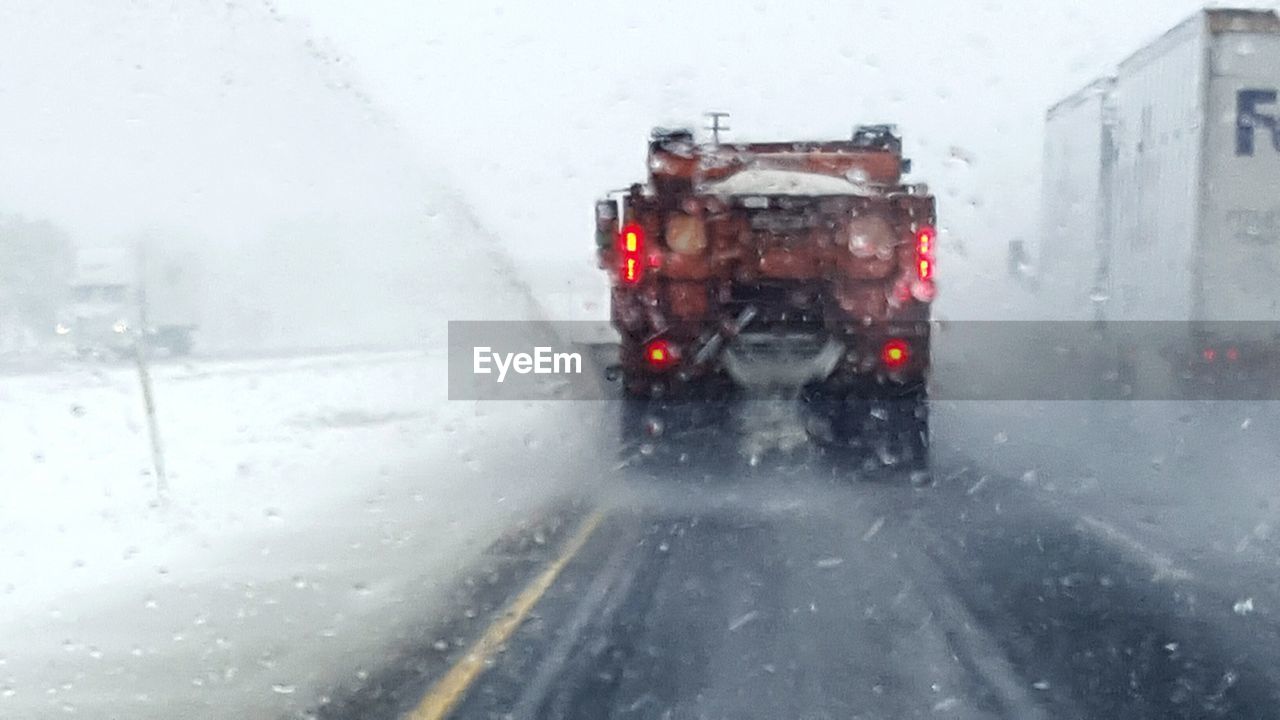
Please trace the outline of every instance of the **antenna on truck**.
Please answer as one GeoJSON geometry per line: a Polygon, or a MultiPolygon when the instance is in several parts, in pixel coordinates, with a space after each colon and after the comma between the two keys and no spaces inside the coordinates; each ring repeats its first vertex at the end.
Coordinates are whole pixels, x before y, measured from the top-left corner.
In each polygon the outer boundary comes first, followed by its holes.
{"type": "Polygon", "coordinates": [[[703,113],[709,119],[710,124],[706,129],[711,131],[713,144],[720,145],[720,132],[732,130],[726,125],[722,125],[721,121],[729,117],[729,112],[714,111],[703,113]]]}

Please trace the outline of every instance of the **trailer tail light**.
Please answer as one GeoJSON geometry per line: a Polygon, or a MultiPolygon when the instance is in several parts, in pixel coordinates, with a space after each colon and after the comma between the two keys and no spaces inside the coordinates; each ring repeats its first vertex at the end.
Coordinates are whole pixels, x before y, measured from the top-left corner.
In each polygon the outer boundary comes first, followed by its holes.
{"type": "Polygon", "coordinates": [[[621,259],[620,277],[625,284],[637,284],[642,278],[645,266],[643,260],[645,240],[643,228],[639,224],[631,223],[623,227],[619,237],[619,247],[621,259]]]}
{"type": "Polygon", "coordinates": [[[654,370],[660,371],[668,369],[674,365],[678,359],[678,350],[666,340],[659,339],[650,342],[645,346],[644,355],[646,363],[654,370]]]}
{"type": "Polygon", "coordinates": [[[909,345],[905,340],[894,338],[886,342],[883,346],[881,353],[881,359],[884,366],[890,370],[896,370],[901,368],[906,365],[910,358],[910,349],[909,345]]]}
{"type": "Polygon", "coordinates": [[[1241,354],[1237,347],[1229,347],[1220,352],[1217,348],[1211,347],[1205,347],[1201,353],[1201,357],[1205,362],[1210,363],[1216,362],[1220,356],[1225,358],[1226,361],[1234,363],[1240,360],[1241,354]]]}

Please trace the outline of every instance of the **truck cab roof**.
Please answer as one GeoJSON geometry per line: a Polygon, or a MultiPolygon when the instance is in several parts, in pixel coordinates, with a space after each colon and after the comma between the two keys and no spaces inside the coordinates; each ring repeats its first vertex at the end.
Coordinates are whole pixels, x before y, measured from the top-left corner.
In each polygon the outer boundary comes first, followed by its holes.
{"type": "Polygon", "coordinates": [[[901,139],[890,125],[869,125],[856,127],[849,140],[729,143],[697,143],[689,129],[655,129],[650,143],[648,164],[651,184],[662,187],[704,188],[715,194],[817,194],[859,195],[868,193],[861,186],[898,186],[911,165],[902,156],[901,139]],[[728,178],[749,173],[739,180],[729,183],[728,178]]]}

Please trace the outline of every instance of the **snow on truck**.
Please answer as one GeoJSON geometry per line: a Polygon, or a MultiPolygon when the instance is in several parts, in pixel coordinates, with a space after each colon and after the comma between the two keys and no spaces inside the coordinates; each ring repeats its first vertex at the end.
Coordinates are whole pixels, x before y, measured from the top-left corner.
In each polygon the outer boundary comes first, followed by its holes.
{"type": "MultiPolygon", "coordinates": [[[[596,203],[597,254],[611,281],[611,321],[621,338],[617,370],[626,396],[649,409],[695,400],[704,405],[757,388],[794,388],[809,411],[811,436],[841,444],[865,432],[868,418],[903,432],[918,451],[927,441],[927,377],[929,366],[930,304],[935,294],[936,205],[926,186],[902,182],[910,163],[902,157],[901,141],[891,126],[862,126],[845,141],[743,143],[697,142],[691,130],[654,130],[648,149],[648,181],[596,203]]],[[[650,434],[662,430],[661,422],[645,425],[650,434]]]]}
{"type": "Polygon", "coordinates": [[[1142,341],[1119,339],[1124,371],[1132,376],[1138,396],[1175,397],[1186,391],[1185,380],[1277,376],[1277,321],[1280,317],[1280,118],[1280,19],[1274,11],[1207,9],[1196,14],[1122,62],[1115,76],[1101,79],[1052,107],[1047,113],[1042,244],[1039,253],[1041,306],[1076,311],[1058,319],[1102,320],[1119,334],[1145,336],[1142,341]]]}

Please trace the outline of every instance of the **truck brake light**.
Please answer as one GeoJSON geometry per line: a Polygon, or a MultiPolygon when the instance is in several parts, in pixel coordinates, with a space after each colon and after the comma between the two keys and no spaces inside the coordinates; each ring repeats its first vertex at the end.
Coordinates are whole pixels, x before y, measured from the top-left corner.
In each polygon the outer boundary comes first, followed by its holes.
{"type": "Polygon", "coordinates": [[[882,348],[881,359],[885,367],[890,370],[896,370],[901,368],[906,365],[910,357],[910,351],[908,343],[904,340],[895,338],[886,342],[882,348]]]}
{"type": "Polygon", "coordinates": [[[930,280],[933,276],[933,269],[932,262],[928,259],[923,258],[919,260],[917,269],[919,278],[922,280],[930,280]]]}
{"type": "Polygon", "coordinates": [[[934,227],[926,225],[920,227],[916,234],[916,266],[919,279],[923,281],[932,280],[934,273],[934,255],[936,240],[936,231],[934,227]]]}
{"type": "Polygon", "coordinates": [[[644,266],[642,260],[644,249],[644,230],[639,224],[631,223],[622,228],[619,241],[621,257],[620,278],[627,284],[637,284],[643,276],[644,266]]]}
{"type": "Polygon", "coordinates": [[[676,348],[664,339],[656,339],[645,346],[644,356],[646,361],[653,370],[665,370],[673,366],[678,359],[678,352],[676,348]]]}

